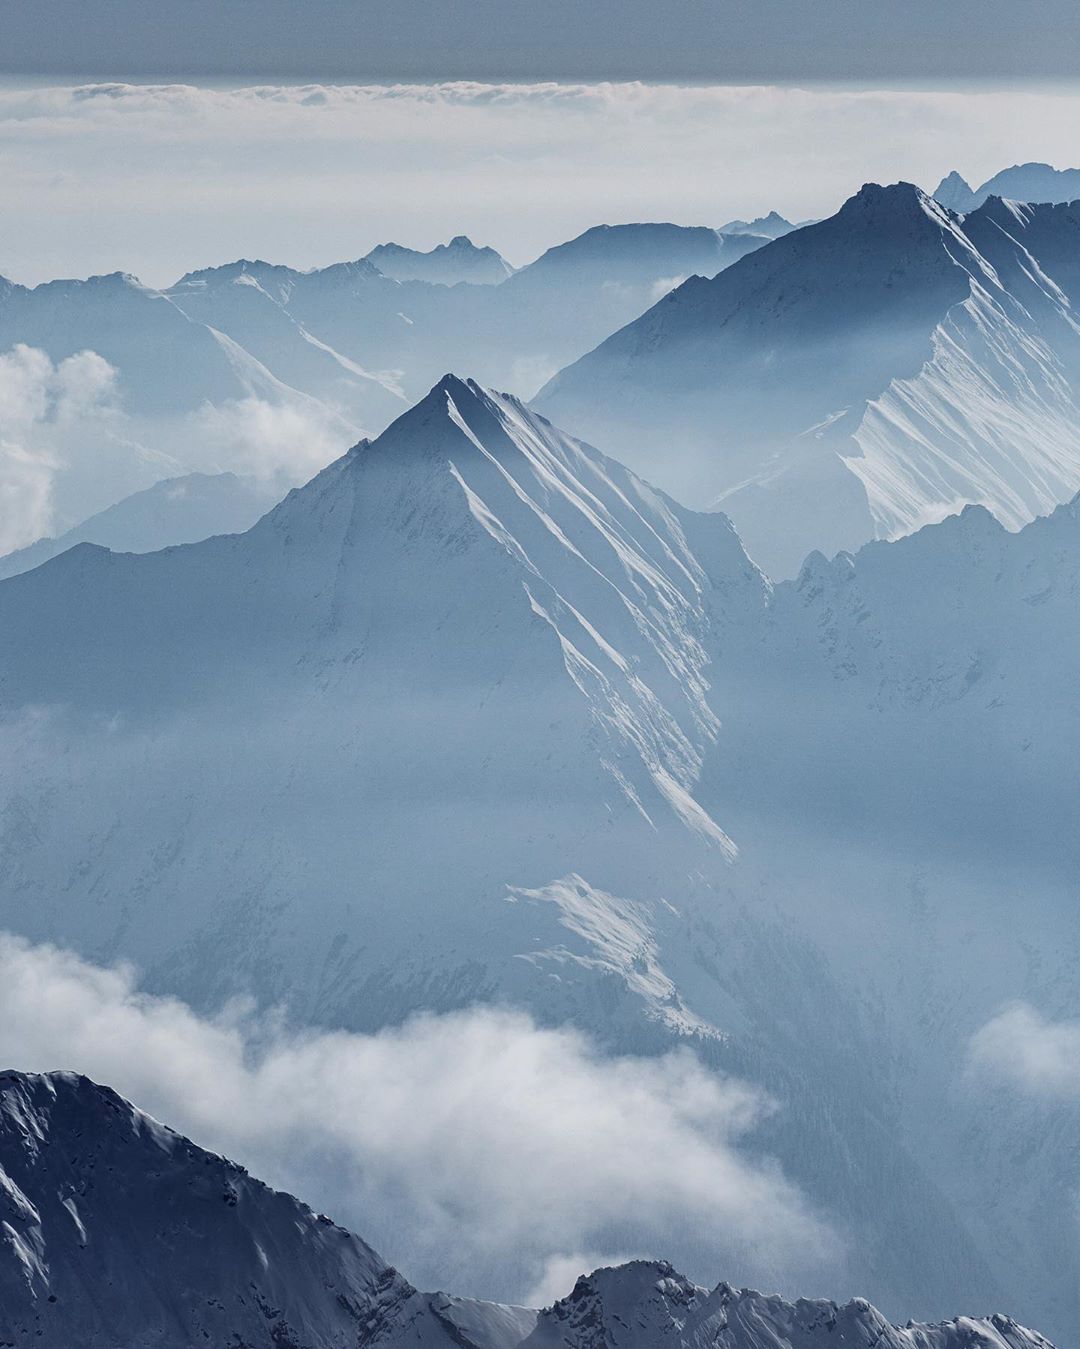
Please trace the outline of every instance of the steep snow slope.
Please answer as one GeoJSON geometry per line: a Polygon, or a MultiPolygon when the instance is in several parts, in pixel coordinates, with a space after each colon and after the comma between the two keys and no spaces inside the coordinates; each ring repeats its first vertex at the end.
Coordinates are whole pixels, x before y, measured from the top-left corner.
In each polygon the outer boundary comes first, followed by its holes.
{"type": "Polygon", "coordinates": [[[1068,203],[1080,199],[1080,169],[1058,170],[1045,163],[1030,162],[1004,169],[974,190],[955,170],[947,175],[938,186],[933,195],[942,204],[955,211],[966,212],[977,208],[992,196],[1027,203],[1068,203]]]}
{"type": "Polygon", "coordinates": [[[498,284],[513,273],[514,268],[492,247],[474,245],[468,237],[461,235],[424,253],[393,243],[381,244],[364,256],[385,275],[397,280],[420,280],[446,285],[455,285],[463,282],[477,284],[498,284]]]}
{"type": "Polygon", "coordinates": [[[164,480],[115,504],[57,537],[41,539],[29,546],[0,557],[0,580],[25,572],[81,543],[93,543],[118,552],[149,552],[177,544],[195,542],[213,535],[243,532],[278,501],[278,494],[265,483],[231,474],[192,474],[164,480]]]}
{"type": "MultiPolygon", "coordinates": [[[[168,293],[180,307],[213,316],[226,332],[260,345],[279,362],[286,362],[305,379],[315,378],[325,394],[327,378],[341,383],[348,374],[356,384],[351,396],[378,395],[380,390],[401,397],[400,381],[417,365],[417,344],[427,340],[427,313],[430,308],[437,319],[445,309],[459,307],[462,302],[449,300],[447,288],[424,282],[403,283],[386,276],[367,260],[345,262],[307,272],[261,261],[239,261],[186,274],[168,293]]],[[[389,417],[401,411],[400,406],[387,411],[389,417]]]]}
{"type": "Polygon", "coordinates": [[[535,1319],[535,1313],[419,1293],[362,1241],[286,1194],[271,1191],[235,1164],[201,1149],[142,1113],[110,1090],[68,1073],[36,1074],[0,1073],[0,1344],[34,1343],[50,1349],[190,1349],[194,1344],[264,1346],[280,1349],[357,1349],[366,1345],[417,1346],[427,1349],[497,1349],[516,1342],[535,1319]]]}
{"type": "Polygon", "coordinates": [[[1074,502],[1012,535],[979,506],[894,544],[870,543],[854,557],[811,557],[797,580],[777,587],[757,638],[730,649],[725,666],[726,717],[702,784],[706,803],[738,840],[744,878],[786,908],[793,932],[829,933],[831,969],[875,1007],[888,1041],[901,1047],[893,1070],[896,1110],[925,1165],[964,1213],[982,1215],[969,1224],[1015,1310],[1066,1341],[1080,1318],[1075,1281],[1059,1275],[1080,1261],[1071,1203],[1062,1197],[1074,1125],[1038,1127],[989,1080],[975,1082],[963,1074],[970,1038],[1005,1002],[1023,996],[1068,1018],[1080,1013],[1075,896],[1077,866],[1075,757],[1080,747],[1080,718],[1075,695],[1080,649],[1075,636],[1080,580],[1080,503],[1074,502]]]}
{"type": "Polygon", "coordinates": [[[933,355],[913,379],[897,379],[868,406],[853,438],[858,450],[843,460],[865,486],[877,536],[894,539],[971,501],[987,505],[1009,528],[1016,528],[1072,496],[1080,484],[1080,348],[1071,297],[1080,295],[1076,242],[1080,237],[1080,210],[1075,207],[1026,207],[992,198],[964,222],[965,233],[987,262],[981,275],[973,274],[970,297],[952,309],[933,333],[933,355]]]}
{"type": "Polygon", "coordinates": [[[226,333],[260,361],[282,381],[317,398],[347,417],[352,424],[368,432],[376,432],[404,409],[404,398],[393,377],[372,372],[309,331],[289,304],[299,276],[288,269],[243,260],[229,266],[189,275],[168,292],[170,299],[191,318],[226,333]]]}
{"type": "Polygon", "coordinates": [[[1004,1316],[996,1315],[985,1319],[963,1318],[936,1325],[893,1326],[871,1305],[860,1298],[841,1306],[833,1302],[801,1299],[795,1303],[721,1283],[711,1291],[693,1284],[665,1262],[636,1261],[581,1277],[570,1295],[540,1314],[535,1330],[524,1340],[522,1349],[588,1349],[600,1343],[613,1349],[650,1349],[659,1343],[684,1349],[813,1349],[840,1344],[847,1349],[1052,1349],[1047,1340],[1004,1316]]]}
{"type": "MultiPolygon", "coordinates": [[[[45,776],[6,783],[39,821],[28,834],[10,813],[6,855],[18,873],[3,920],[18,923],[19,895],[52,893],[38,929],[99,951],[119,937],[139,959],[207,997],[242,970],[270,997],[292,988],[354,1020],[377,1015],[363,994],[365,979],[422,980],[447,954],[447,924],[466,926],[450,946],[466,984],[446,1001],[468,996],[468,932],[479,938],[508,883],[540,887],[567,873],[608,865],[607,888],[661,874],[668,845],[724,859],[732,846],[693,797],[696,775],[718,723],[706,700],[704,636],[710,610],[760,604],[765,585],[724,520],[700,521],[517,405],[449,377],[375,443],[363,443],[242,535],[141,557],[82,546],[0,589],[3,703],[23,751],[45,776]],[[88,797],[72,778],[68,807],[38,815],[51,771],[45,745],[55,733],[84,743],[83,769],[111,786],[88,797]],[[201,793],[197,824],[177,782],[201,777],[218,735],[247,744],[235,778],[201,793]],[[360,894],[386,918],[384,941],[373,950],[349,917],[360,894]],[[230,972],[205,963],[203,949],[236,925],[245,933],[230,972]],[[113,897],[111,919],[71,899],[71,886],[86,896],[100,885],[113,897]],[[85,849],[102,828],[114,839],[85,873],[85,849]],[[149,737],[157,757],[134,774],[128,756],[149,737]],[[71,832],[72,847],[36,849],[55,828],[71,832]],[[416,943],[409,923],[416,912],[429,913],[428,935],[416,943]],[[417,836],[426,838],[424,853],[402,871],[417,836]],[[252,816],[240,825],[232,809],[247,798],[252,816]],[[174,738],[195,714],[196,740],[174,738]],[[108,747],[98,739],[108,723],[121,732],[108,747]],[[429,914],[433,893],[442,895],[443,918],[429,914]],[[29,709],[54,707],[42,723],[29,709]]],[[[510,957],[516,949],[512,906],[504,906],[510,957]]]]}
{"type": "Polygon", "coordinates": [[[433,1349],[585,1349],[673,1344],[686,1349],[810,1349],[839,1342],[849,1349],[1051,1349],[1048,1341],[1003,1316],[897,1329],[866,1303],[794,1302],[720,1284],[711,1293],[692,1284],[664,1262],[638,1261],[581,1277],[570,1295],[543,1312],[417,1292],[360,1239],[149,1118],[108,1089],[71,1074],[36,1075],[8,1072],[0,1078],[0,1335],[12,1346],[28,1337],[45,1349],[188,1349],[195,1343],[290,1349],[359,1349],[371,1345],[433,1349]]]}
{"type": "Polygon", "coordinates": [[[909,184],[866,187],[831,219],[784,236],[709,282],[692,280],[551,382],[536,405],[599,444],[617,444],[633,466],[692,504],[718,503],[733,518],[753,557],[775,575],[792,575],[808,551],[852,548],[873,537],[894,538],[971,501],[981,501],[1014,527],[1071,495],[1080,484],[1080,449],[1076,435],[1080,358],[1075,317],[1077,217],[1071,208],[1018,208],[994,199],[961,221],[909,184]]]}

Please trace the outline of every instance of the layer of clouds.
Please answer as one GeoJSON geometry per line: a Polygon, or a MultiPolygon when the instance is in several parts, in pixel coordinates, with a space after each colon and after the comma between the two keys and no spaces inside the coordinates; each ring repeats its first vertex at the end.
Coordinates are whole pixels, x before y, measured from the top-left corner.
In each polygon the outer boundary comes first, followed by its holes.
{"type": "Polygon", "coordinates": [[[695,1256],[698,1276],[744,1278],[787,1285],[836,1264],[838,1241],[772,1163],[752,1153],[752,1130],[773,1105],[749,1085],[710,1074],[688,1050],[650,1059],[604,1058],[574,1030],[541,1028],[520,1012],[483,1008],[440,1017],[420,1016],[376,1035],[292,1032],[272,1016],[235,1006],[208,1020],[180,1002],[141,993],[131,969],[94,967],[71,954],[0,935],[0,1063],[26,1069],[71,1068],[115,1086],[151,1113],[353,1226],[419,1282],[506,1297],[564,1293],[583,1266],[616,1260],[628,1251],[695,1256]]]}
{"type": "Polygon", "coordinates": [[[1080,1099],[1080,1021],[1054,1021],[1046,1018],[1030,1005],[1020,1002],[1005,1008],[976,1032],[970,1046],[970,1062],[973,1070],[991,1076],[1033,1096],[1056,1099],[1080,1099]]]}
{"type": "Polygon", "coordinates": [[[54,522],[54,481],[64,468],[70,445],[110,434],[115,415],[116,371],[96,353],[86,350],[54,364],[46,353],[21,344],[0,355],[0,554],[21,547],[51,532],[54,522]]]}
{"type": "Polygon", "coordinates": [[[594,223],[652,219],[715,225],[777,209],[795,220],[827,214],[866,180],[910,179],[930,188],[951,167],[979,182],[1008,163],[1036,159],[1073,163],[1080,94],[1037,91],[938,92],[623,84],[458,84],[262,87],[235,90],[125,84],[0,90],[0,154],[8,190],[0,237],[0,272],[24,281],[123,269],[159,286],[194,267],[251,255],[308,266],[359,256],[387,238],[424,248],[463,232],[521,262],[594,223]]]}
{"type": "Polygon", "coordinates": [[[207,460],[222,469],[252,476],[266,483],[276,483],[283,492],[289,487],[302,484],[345,451],[359,436],[317,400],[303,397],[280,404],[250,396],[216,405],[206,404],[191,419],[185,431],[207,460]]]}

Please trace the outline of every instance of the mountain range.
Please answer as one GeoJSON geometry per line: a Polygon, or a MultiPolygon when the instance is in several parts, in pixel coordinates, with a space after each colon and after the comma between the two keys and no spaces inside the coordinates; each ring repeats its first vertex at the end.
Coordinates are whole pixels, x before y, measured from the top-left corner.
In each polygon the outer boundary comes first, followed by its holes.
{"type": "Polygon", "coordinates": [[[993,198],[961,218],[909,184],[867,185],[828,220],[787,233],[713,278],[693,277],[550,381],[534,401],[540,411],[621,459],[689,505],[722,509],[733,519],[752,557],[772,576],[793,577],[810,551],[853,550],[870,539],[899,537],[972,503],[983,504],[1012,529],[1070,499],[1080,485],[1080,444],[1077,440],[1080,352],[1074,307],[1080,295],[1076,263],[1080,205],[1020,205],[993,198]]]}
{"type": "Polygon", "coordinates": [[[1002,170],[974,190],[955,169],[946,176],[934,191],[934,198],[953,211],[965,213],[982,205],[990,196],[1030,203],[1067,203],[1080,199],[1080,169],[1057,169],[1045,163],[1029,162],[1002,170]]]}
{"type": "MultiPolygon", "coordinates": [[[[20,463],[34,465],[46,488],[11,497],[9,527],[18,528],[20,511],[41,518],[39,494],[48,505],[45,527],[18,541],[31,543],[36,535],[63,533],[124,497],[190,471],[211,474],[232,470],[286,490],[356,438],[352,421],[320,399],[288,385],[222,330],[192,319],[164,294],[143,286],[132,276],[116,274],[83,281],[57,281],[34,287],[0,286],[0,350],[18,367],[4,408],[5,440],[20,463]],[[275,460],[269,444],[286,437],[289,464],[275,460]]],[[[387,416],[404,405],[380,386],[387,416]]],[[[349,375],[366,390],[374,381],[349,375]]],[[[321,357],[341,373],[332,357],[321,357]]]]}
{"type": "MultiPolygon", "coordinates": [[[[84,544],[0,585],[0,871],[0,926],[103,962],[134,960],[148,988],[211,1011],[238,994],[287,1009],[300,1025],[375,1031],[423,1008],[438,1014],[485,1003],[525,1008],[543,1025],[575,1025],[612,1052],[642,1054],[690,1046],[707,1066],[755,1084],[779,1104],[754,1139],[846,1236],[850,1280],[892,1311],[940,1317],[956,1304],[1003,1305],[1066,1340],[1080,1320],[1075,1285],[1057,1274],[1078,1260],[1077,1232],[1059,1190],[1072,1153],[1069,1128],[1043,1133],[1033,1154],[1029,1113],[1005,1093],[973,1091],[964,1075],[971,1036],[1009,999],[1050,988],[1055,1015],[1080,1013],[1070,928],[1077,857],[1071,782],[1080,739],[1075,697],[1080,508],[1075,502],[1010,533],[982,506],[855,554],[811,555],[793,580],[774,584],[753,564],[725,515],[690,511],[514,399],[448,375],[375,441],[362,441],[243,533],[136,556],[84,544]]],[[[687,1230],[669,1253],[695,1268],[710,1256],[687,1230]]],[[[957,229],[914,198],[930,229],[957,229]]]]}
{"type": "Polygon", "coordinates": [[[476,247],[466,236],[456,236],[446,244],[439,245],[427,252],[421,252],[391,242],[378,246],[365,255],[365,260],[370,262],[384,275],[399,281],[420,280],[449,285],[462,283],[497,284],[512,274],[515,269],[491,247],[476,247]]]}
{"type": "Polygon", "coordinates": [[[516,271],[497,254],[460,236],[426,253],[387,243],[356,260],[308,272],[249,259],[190,273],[161,293],[122,275],[38,286],[0,285],[0,348],[39,352],[57,367],[90,351],[105,362],[112,381],[93,418],[57,411],[23,451],[36,463],[34,519],[6,543],[7,548],[61,533],[134,492],[188,472],[256,477],[281,494],[361,437],[377,435],[452,365],[524,398],[696,509],[722,509],[734,520],[753,559],[774,577],[794,576],[808,552],[850,550],[873,538],[895,538],[976,502],[1014,529],[1077,490],[1076,209],[1067,203],[1018,206],[1011,197],[1075,197],[1075,171],[1025,164],[997,175],[974,194],[953,174],[931,199],[911,185],[867,186],[827,220],[796,227],[775,213],[715,229],[658,223],[594,227],[516,271]]]}
{"type": "Polygon", "coordinates": [[[1002,1315],[930,1325],[891,1326],[868,1302],[786,1301],[722,1283],[711,1291],[696,1286],[666,1263],[640,1261],[582,1276],[568,1296],[541,1311],[419,1292],[362,1240],[283,1192],[273,1191],[224,1158],[204,1151],[105,1088],[70,1073],[37,1074],[0,1073],[0,1344],[36,1343],[44,1349],[188,1349],[197,1344],[273,1349],[359,1349],[374,1345],[428,1349],[591,1349],[601,1344],[620,1349],[664,1343],[689,1349],[815,1349],[840,1343],[852,1349],[1052,1349],[1047,1340],[1002,1315]]]}
{"type": "MultiPolygon", "coordinates": [[[[166,291],[154,291],[125,274],[25,287],[0,279],[0,353],[24,353],[0,359],[49,365],[32,389],[19,374],[17,406],[4,403],[5,435],[32,470],[0,538],[7,549],[66,532],[127,496],[184,473],[233,473],[285,493],[361,437],[381,431],[453,364],[466,364],[487,381],[526,395],[694,271],[711,274],[768,241],[763,235],[661,224],[597,226],[515,272],[494,250],[475,247],[462,236],[425,254],[387,243],[360,259],[308,272],[249,259],[190,273],[166,291]]],[[[165,532],[157,546],[175,541],[165,532]]]]}
{"type": "Polygon", "coordinates": [[[96,544],[116,552],[144,553],[183,543],[196,542],[215,535],[243,532],[252,526],[259,517],[277,503],[279,492],[265,482],[228,473],[212,475],[194,473],[160,481],[106,508],[57,537],[43,539],[0,557],[0,579],[26,572],[82,543],[96,544]]]}
{"type": "MultiPolygon", "coordinates": [[[[216,327],[250,349],[282,379],[334,404],[334,390],[296,367],[295,341],[285,340],[292,326],[299,325],[309,345],[317,342],[414,399],[453,361],[465,363],[487,381],[528,395],[554,370],[648,307],[659,294],[694,272],[711,275],[768,241],[764,236],[658,223],[596,227],[552,249],[497,284],[469,284],[467,276],[442,268],[442,277],[458,276],[458,284],[438,284],[432,269],[400,264],[402,251],[388,245],[360,260],[307,273],[247,260],[186,275],[167,294],[184,312],[216,327]],[[265,346],[270,332],[282,333],[278,351],[265,346]]],[[[365,429],[381,429],[389,419],[385,408],[352,408],[353,421],[365,429]]],[[[462,254],[466,247],[451,244],[446,256],[462,254]]]]}

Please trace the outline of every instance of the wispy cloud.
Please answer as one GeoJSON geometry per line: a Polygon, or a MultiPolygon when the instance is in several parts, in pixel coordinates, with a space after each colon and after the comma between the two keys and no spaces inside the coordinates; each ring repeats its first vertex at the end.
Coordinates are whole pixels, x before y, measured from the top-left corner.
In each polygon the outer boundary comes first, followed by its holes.
{"type": "Polygon", "coordinates": [[[930,187],[952,166],[979,180],[1009,162],[1035,158],[1072,162],[1080,94],[1039,91],[948,92],[777,87],[457,82],[437,84],[260,86],[242,89],[123,84],[0,90],[0,146],[8,189],[0,269],[27,280],[123,268],[161,285],[193,266],[254,254],[303,266],[354,257],[387,238],[426,248],[460,231],[499,247],[517,263],[594,223],[658,218],[711,225],[775,208],[795,219],[829,213],[864,181],[906,178],[930,187]]]}
{"type": "Polygon", "coordinates": [[[232,471],[254,477],[281,494],[310,478],[358,438],[352,427],[318,401],[282,387],[278,401],[251,396],[202,406],[178,417],[128,414],[117,370],[95,351],[83,351],[56,363],[42,350],[19,344],[0,356],[0,555],[73,526],[96,511],[160,479],[190,472],[232,471]]]}
{"type": "Polygon", "coordinates": [[[752,1151],[754,1127],[773,1105],[752,1086],[708,1072],[689,1051],[645,1059],[604,1057],[576,1030],[542,1028],[521,1012],[484,1008],[443,1016],[421,1016],[375,1035],[291,1031],[272,1015],[239,1006],[207,1019],[179,1001],[144,994],[130,968],[100,968],[64,952],[5,936],[0,939],[0,1061],[20,1068],[75,1068],[111,1084],[162,1119],[348,1222],[419,1280],[507,1296],[559,1292],[584,1263],[614,1259],[627,1249],[695,1256],[701,1273],[787,1282],[812,1269],[819,1277],[839,1256],[838,1240],[773,1164],[752,1151]]]}
{"type": "Polygon", "coordinates": [[[1019,1002],[1004,1009],[978,1030],[970,1044],[970,1065],[974,1071],[1003,1081],[1028,1094],[1049,1099],[1080,1099],[1080,1021],[1055,1021],[1045,1017],[1027,1003],[1019,1002]]]}
{"type": "Polygon", "coordinates": [[[54,364],[45,352],[20,345],[0,355],[0,553],[11,551],[49,533],[54,523],[54,480],[65,468],[65,453],[97,435],[108,435],[115,416],[116,371],[96,353],[87,350],[54,364]]]}
{"type": "Polygon", "coordinates": [[[307,480],[348,448],[352,437],[339,418],[314,399],[300,398],[277,403],[250,397],[215,405],[208,404],[192,416],[187,430],[206,458],[231,471],[248,474],[279,485],[282,491],[307,480]]]}

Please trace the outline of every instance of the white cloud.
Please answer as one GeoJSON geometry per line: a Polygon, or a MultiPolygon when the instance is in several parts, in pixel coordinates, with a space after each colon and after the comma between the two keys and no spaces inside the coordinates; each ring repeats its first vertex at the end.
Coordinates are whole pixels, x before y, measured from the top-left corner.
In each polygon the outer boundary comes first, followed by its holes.
{"type": "Polygon", "coordinates": [[[776,209],[795,220],[829,213],[865,180],[910,179],[930,187],[953,166],[978,181],[1007,164],[1036,158],[1071,164],[1080,95],[1036,90],[941,91],[615,84],[487,84],[462,82],[431,85],[294,86],[235,89],[124,85],[0,90],[0,146],[7,188],[3,266],[24,280],[127,268],[160,285],[193,266],[259,255],[305,267],[357,256],[388,237],[425,248],[461,232],[499,247],[517,263],[594,223],[652,219],[711,225],[776,209]]]}
{"type": "Polygon", "coordinates": [[[355,429],[322,403],[283,387],[279,402],[252,396],[209,405],[181,416],[132,416],[123,407],[118,371],[97,352],[86,350],[54,363],[46,352],[21,344],[0,355],[0,555],[65,530],[98,511],[160,479],[190,472],[234,472],[252,476],[281,493],[306,481],[349,447],[359,437],[355,429]]]}
{"type": "Polygon", "coordinates": [[[1074,1099],[1080,1096],[1080,1021],[1051,1021],[1029,1005],[1021,1002],[1007,1007],[978,1030],[970,1043],[970,1065],[975,1071],[1002,1079],[1026,1093],[1049,1098],[1074,1099]]]}
{"type": "Polygon", "coordinates": [[[658,301],[681,284],[687,279],[685,275],[675,275],[656,279],[652,284],[650,291],[650,299],[653,304],[658,301]]]}
{"type": "Polygon", "coordinates": [[[70,954],[3,935],[0,939],[0,1061],[26,1069],[72,1068],[107,1082],[165,1121],[346,1220],[418,1280],[504,1296],[565,1291],[583,1262],[611,1261],[627,1248],[671,1255],[695,1253],[702,1273],[788,1282],[829,1265],[838,1257],[838,1241],[773,1164],[751,1152],[753,1127],[772,1107],[753,1087],[709,1073],[689,1051],[649,1059],[605,1058],[575,1030],[541,1028],[519,1011],[480,1008],[444,1016],[421,1016],[375,1035],[290,1031],[277,1017],[239,1006],[205,1019],[180,1002],[142,993],[130,968],[98,968],[70,954]]]}
{"type": "Polygon", "coordinates": [[[66,465],[62,447],[108,433],[115,413],[115,370],[95,352],[83,351],[54,365],[46,353],[20,344],[0,357],[0,553],[8,552],[51,532],[54,521],[54,484],[66,465]]]}
{"type": "Polygon", "coordinates": [[[337,416],[314,399],[299,398],[275,404],[254,396],[217,405],[207,404],[191,418],[190,433],[203,458],[231,471],[281,483],[282,489],[302,483],[343,453],[355,437],[337,416]]]}

